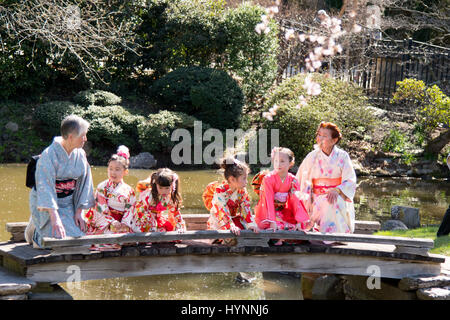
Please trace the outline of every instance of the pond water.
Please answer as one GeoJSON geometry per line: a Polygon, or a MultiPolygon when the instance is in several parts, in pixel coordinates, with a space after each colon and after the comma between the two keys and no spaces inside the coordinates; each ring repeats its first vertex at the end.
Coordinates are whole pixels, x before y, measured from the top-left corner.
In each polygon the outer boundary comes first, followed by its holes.
{"type": "MultiPolygon", "coordinates": [[[[61,284],[75,299],[225,299],[281,299],[285,300],[302,298],[299,278],[275,273],[247,273],[253,281],[249,284],[243,284],[235,281],[237,273],[215,273],[211,274],[188,274],[93,280],[70,285],[61,284]]],[[[358,189],[355,197],[356,219],[361,220],[384,221],[390,219],[390,208],[394,205],[402,205],[420,208],[421,224],[439,224],[450,202],[450,191],[449,182],[436,180],[424,181],[420,179],[370,178],[358,178],[358,189]]],[[[5,224],[9,222],[29,221],[28,195],[30,190],[25,186],[26,165],[21,164],[0,165],[0,241],[8,241],[11,235],[6,232],[5,224]]],[[[184,207],[182,213],[206,213],[201,197],[204,187],[210,182],[222,178],[215,170],[202,170],[200,171],[177,171],[180,177],[184,207]]],[[[146,179],[151,171],[132,169],[124,181],[134,187],[138,180],[146,179]]],[[[106,167],[91,167],[95,186],[107,178],[106,167]]],[[[258,198],[249,187],[254,206],[258,198]]]]}

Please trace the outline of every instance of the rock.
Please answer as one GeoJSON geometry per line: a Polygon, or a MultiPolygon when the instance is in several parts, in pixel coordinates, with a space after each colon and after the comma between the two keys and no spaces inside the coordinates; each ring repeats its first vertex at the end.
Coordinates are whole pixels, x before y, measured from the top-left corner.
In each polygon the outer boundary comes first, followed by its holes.
{"type": "Polygon", "coordinates": [[[386,116],[387,112],[386,110],[371,106],[367,106],[367,110],[368,109],[372,112],[373,116],[377,117],[378,118],[384,118],[386,116]]]}
{"type": "Polygon", "coordinates": [[[315,280],[312,289],[312,300],[344,300],[345,296],[343,291],[342,282],[340,278],[335,275],[323,275],[315,280]]]}
{"type": "Polygon", "coordinates": [[[155,167],[157,163],[157,160],[148,152],[142,152],[136,156],[130,157],[130,168],[140,168],[147,169],[155,167]]]}
{"type": "Polygon", "coordinates": [[[243,284],[247,284],[252,283],[257,278],[247,273],[243,272],[239,272],[235,279],[235,282],[243,284]]]}
{"type": "Polygon", "coordinates": [[[5,126],[5,128],[13,132],[17,132],[19,128],[18,124],[14,122],[8,122],[5,126]]]}
{"type": "Polygon", "coordinates": [[[391,217],[395,220],[399,220],[403,222],[407,227],[411,229],[420,227],[420,217],[419,210],[420,209],[416,208],[401,206],[393,206],[391,209],[391,217]]]}
{"type": "Polygon", "coordinates": [[[417,300],[416,292],[409,292],[398,289],[398,280],[383,278],[380,279],[379,288],[376,287],[369,290],[368,281],[368,277],[364,276],[353,276],[347,275],[342,277],[344,281],[343,284],[343,289],[346,299],[357,300],[417,300]]]}
{"type": "Polygon", "coordinates": [[[27,294],[22,294],[20,295],[14,295],[0,296],[0,300],[28,300],[28,298],[27,294]]]}
{"type": "Polygon", "coordinates": [[[399,284],[399,288],[402,290],[408,291],[426,288],[437,287],[441,287],[450,286],[450,276],[441,275],[437,276],[429,277],[424,276],[406,277],[400,280],[399,284]]]}
{"type": "Polygon", "coordinates": [[[364,167],[358,160],[354,159],[352,159],[352,164],[356,174],[358,176],[368,175],[369,173],[369,171],[365,168],[364,167]]]}
{"type": "Polygon", "coordinates": [[[408,228],[402,221],[398,220],[388,220],[384,222],[383,221],[381,228],[382,231],[391,230],[407,230],[408,228]]]}
{"type": "Polygon", "coordinates": [[[448,287],[440,288],[426,288],[420,289],[416,291],[417,297],[421,300],[450,300],[450,286],[446,286],[448,287]]]}
{"type": "Polygon", "coordinates": [[[310,300],[313,298],[312,291],[314,286],[314,282],[320,277],[324,275],[325,274],[306,273],[302,273],[301,280],[301,288],[304,301],[305,300],[310,300]]]}
{"type": "Polygon", "coordinates": [[[362,140],[364,137],[364,135],[358,132],[353,130],[348,133],[350,139],[353,140],[362,140]]]}

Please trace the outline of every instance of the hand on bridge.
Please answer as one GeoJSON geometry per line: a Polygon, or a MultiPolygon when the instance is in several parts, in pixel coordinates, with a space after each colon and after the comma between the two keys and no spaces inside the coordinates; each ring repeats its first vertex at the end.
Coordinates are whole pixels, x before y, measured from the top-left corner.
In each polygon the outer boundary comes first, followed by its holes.
{"type": "Polygon", "coordinates": [[[86,232],[86,224],[82,216],[82,213],[83,209],[79,208],[76,212],[74,217],[75,223],[75,225],[79,227],[82,232],[86,232]]]}
{"type": "Polygon", "coordinates": [[[233,224],[231,224],[230,227],[230,231],[235,234],[238,235],[240,235],[240,228],[233,224]]]}
{"type": "Polygon", "coordinates": [[[54,209],[51,209],[47,212],[49,212],[51,224],[51,235],[52,237],[56,237],[65,238],[66,236],[65,229],[63,225],[58,212],[54,209]]]}

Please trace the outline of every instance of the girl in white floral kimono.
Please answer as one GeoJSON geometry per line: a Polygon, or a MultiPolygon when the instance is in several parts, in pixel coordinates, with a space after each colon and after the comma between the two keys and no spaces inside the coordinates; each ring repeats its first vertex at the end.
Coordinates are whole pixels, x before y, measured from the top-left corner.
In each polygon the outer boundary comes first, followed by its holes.
{"type": "MultiPolygon", "coordinates": [[[[130,154],[127,146],[120,146],[117,151],[110,159],[108,163],[108,179],[100,183],[97,187],[95,194],[96,206],[85,213],[85,219],[87,222],[87,234],[104,234],[125,233],[132,231],[126,224],[122,223],[122,219],[129,219],[130,212],[135,202],[135,194],[133,188],[124,182],[123,178],[128,172],[130,154]]],[[[111,249],[119,249],[122,247],[117,244],[104,244],[93,246],[93,249],[98,249],[102,250],[111,249]]]]}
{"type": "Polygon", "coordinates": [[[356,175],[354,170],[348,153],[344,151],[336,146],[342,136],[337,126],[328,122],[322,122],[317,130],[315,150],[309,153],[305,158],[299,168],[296,176],[300,184],[300,191],[299,196],[303,201],[311,219],[311,225],[316,231],[334,233],[354,233],[355,217],[353,199],[356,189],[356,175]]]}

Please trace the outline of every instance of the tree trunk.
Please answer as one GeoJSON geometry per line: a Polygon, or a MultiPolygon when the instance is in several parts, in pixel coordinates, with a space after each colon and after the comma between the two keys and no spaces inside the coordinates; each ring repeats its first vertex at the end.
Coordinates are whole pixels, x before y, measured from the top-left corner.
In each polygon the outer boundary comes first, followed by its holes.
{"type": "Polygon", "coordinates": [[[439,154],[439,153],[450,141],[450,129],[446,129],[448,130],[444,131],[438,136],[430,141],[425,148],[425,152],[427,153],[434,154],[439,154]]]}

